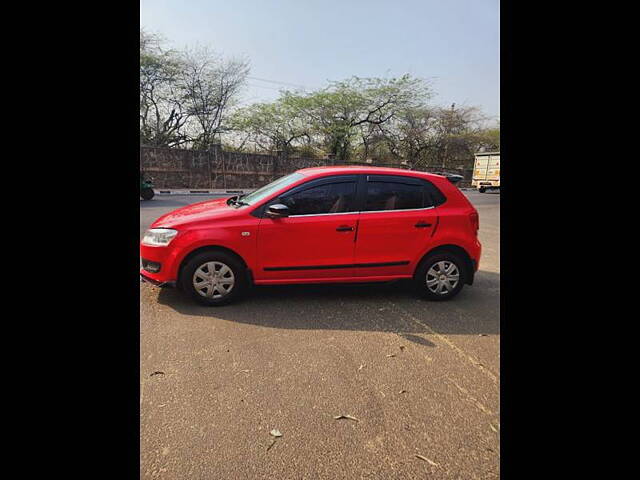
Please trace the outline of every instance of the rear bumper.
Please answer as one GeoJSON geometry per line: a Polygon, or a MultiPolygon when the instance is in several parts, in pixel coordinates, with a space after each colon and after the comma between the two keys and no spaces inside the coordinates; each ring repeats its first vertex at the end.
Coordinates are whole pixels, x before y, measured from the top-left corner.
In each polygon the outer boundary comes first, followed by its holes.
{"type": "Polygon", "coordinates": [[[479,263],[482,251],[482,246],[477,237],[472,248],[469,252],[470,268],[469,274],[466,282],[465,283],[472,286],[474,280],[475,274],[479,268],[479,263]]]}
{"type": "Polygon", "coordinates": [[[478,269],[478,263],[475,259],[471,259],[472,268],[465,283],[468,285],[472,285],[474,281],[475,273],[478,269]]]}

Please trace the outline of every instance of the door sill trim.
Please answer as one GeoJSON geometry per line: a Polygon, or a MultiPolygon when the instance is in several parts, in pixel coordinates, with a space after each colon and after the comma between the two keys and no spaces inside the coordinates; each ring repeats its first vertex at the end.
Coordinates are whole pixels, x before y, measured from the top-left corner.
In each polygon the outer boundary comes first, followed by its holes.
{"type": "Polygon", "coordinates": [[[336,269],[359,268],[373,268],[397,266],[409,265],[410,261],[405,261],[390,262],[376,263],[366,263],[356,264],[334,265],[308,266],[267,267],[264,267],[263,271],[282,271],[305,270],[317,270],[336,269]]]}

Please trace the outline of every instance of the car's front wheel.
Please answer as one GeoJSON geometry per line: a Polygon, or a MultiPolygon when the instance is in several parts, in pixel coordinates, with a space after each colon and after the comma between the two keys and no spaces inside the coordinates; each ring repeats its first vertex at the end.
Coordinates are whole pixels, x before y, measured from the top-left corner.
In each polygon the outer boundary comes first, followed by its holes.
{"type": "Polygon", "coordinates": [[[184,267],[181,273],[181,288],[199,303],[209,306],[217,306],[227,304],[235,300],[245,292],[248,285],[246,270],[242,263],[232,256],[224,252],[205,252],[194,256],[184,267]]]}
{"type": "Polygon", "coordinates": [[[414,276],[414,282],[419,293],[427,299],[439,301],[451,299],[459,293],[464,285],[465,277],[465,268],[464,263],[458,255],[448,252],[444,252],[431,255],[424,260],[418,268],[414,276]]]}

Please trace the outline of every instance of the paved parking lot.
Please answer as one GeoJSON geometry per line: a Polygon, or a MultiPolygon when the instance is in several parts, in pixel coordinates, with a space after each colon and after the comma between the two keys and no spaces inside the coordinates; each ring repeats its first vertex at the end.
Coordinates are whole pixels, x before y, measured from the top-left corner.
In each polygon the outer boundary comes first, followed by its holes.
{"type": "MultiPolygon", "coordinates": [[[[450,302],[430,302],[416,298],[403,283],[361,286],[283,286],[257,287],[243,302],[213,309],[195,305],[177,291],[140,284],[141,478],[192,479],[245,478],[439,478],[482,479],[499,477],[499,397],[500,193],[465,192],[480,212],[480,237],[484,251],[475,283],[450,302]],[[268,433],[277,428],[283,436],[275,439],[268,433]],[[358,420],[333,418],[339,415],[349,415],[358,420]]],[[[155,218],[177,207],[214,197],[212,196],[156,196],[153,200],[140,202],[140,236],[155,218]]]]}

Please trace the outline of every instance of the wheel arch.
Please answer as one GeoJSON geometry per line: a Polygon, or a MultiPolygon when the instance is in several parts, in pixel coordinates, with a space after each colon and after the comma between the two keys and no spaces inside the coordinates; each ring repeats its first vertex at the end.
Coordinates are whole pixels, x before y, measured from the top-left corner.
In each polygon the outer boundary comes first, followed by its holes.
{"type": "Polygon", "coordinates": [[[474,280],[475,268],[472,259],[466,250],[458,245],[450,244],[446,244],[437,246],[425,253],[417,264],[414,272],[414,276],[417,271],[425,260],[430,256],[435,254],[447,252],[455,254],[461,257],[464,261],[465,277],[465,284],[472,285],[474,280]]]}
{"type": "Polygon", "coordinates": [[[223,252],[236,258],[245,268],[251,281],[251,272],[246,262],[242,256],[230,248],[218,245],[206,245],[194,249],[184,256],[179,265],[177,275],[177,285],[181,285],[181,276],[184,266],[193,258],[201,253],[210,252],[223,252]]]}

